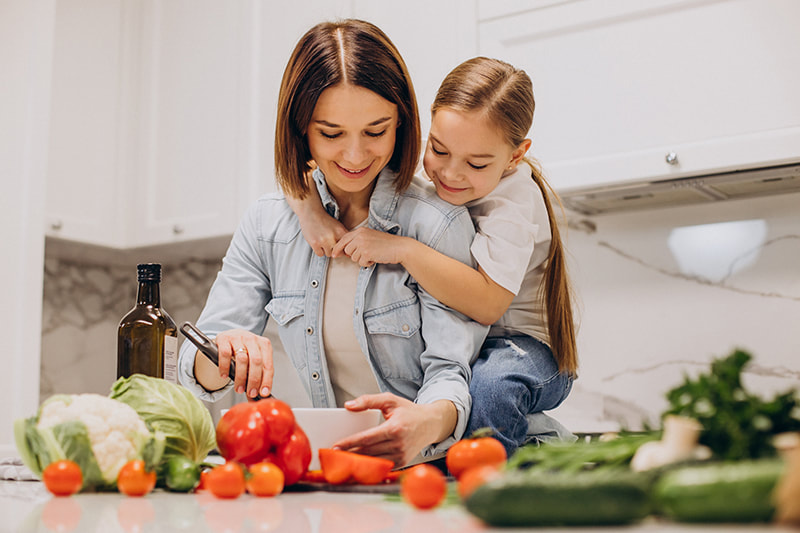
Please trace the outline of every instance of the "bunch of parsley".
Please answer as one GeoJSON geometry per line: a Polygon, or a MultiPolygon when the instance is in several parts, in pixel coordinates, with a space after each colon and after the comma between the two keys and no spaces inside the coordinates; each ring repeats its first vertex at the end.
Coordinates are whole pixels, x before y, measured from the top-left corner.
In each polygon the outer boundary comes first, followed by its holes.
{"type": "Polygon", "coordinates": [[[728,460],[764,457],[776,454],[771,439],[778,433],[800,430],[800,405],[795,389],[776,395],[771,401],[766,401],[748,392],[741,383],[742,370],[753,357],[743,350],[735,350],[730,356],[713,360],[709,373],[700,374],[695,380],[685,376],[683,383],[666,394],[670,407],[664,414],[674,414],[696,419],[703,425],[699,443],[707,445],[718,458],[728,460]]]}

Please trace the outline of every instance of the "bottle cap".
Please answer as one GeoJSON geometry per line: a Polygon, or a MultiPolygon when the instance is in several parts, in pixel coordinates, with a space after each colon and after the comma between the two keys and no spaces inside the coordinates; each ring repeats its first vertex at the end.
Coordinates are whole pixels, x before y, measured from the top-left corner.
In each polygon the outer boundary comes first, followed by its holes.
{"type": "Polygon", "coordinates": [[[161,282],[161,265],[156,263],[148,263],[146,264],[141,264],[137,265],[138,279],[139,282],[161,282]]]}

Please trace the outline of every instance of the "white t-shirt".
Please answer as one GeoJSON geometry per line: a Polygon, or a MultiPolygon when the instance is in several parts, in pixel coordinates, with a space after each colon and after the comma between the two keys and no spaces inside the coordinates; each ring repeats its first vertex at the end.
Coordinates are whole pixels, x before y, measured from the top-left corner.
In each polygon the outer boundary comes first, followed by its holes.
{"type": "Polygon", "coordinates": [[[325,349],[325,355],[337,406],[342,408],[344,403],[363,394],[375,394],[380,392],[379,386],[366,356],[362,351],[354,331],[354,302],[360,266],[346,256],[329,259],[323,303],[322,330],[322,338],[325,349]]]}
{"type": "Polygon", "coordinates": [[[516,296],[506,312],[490,329],[489,336],[501,336],[513,333],[523,333],[536,338],[549,345],[546,310],[543,296],[540,290],[552,237],[547,211],[542,192],[531,176],[531,168],[523,162],[514,174],[501,179],[497,187],[488,195],[467,204],[476,228],[476,235],[471,246],[472,255],[490,278],[516,296]]]}

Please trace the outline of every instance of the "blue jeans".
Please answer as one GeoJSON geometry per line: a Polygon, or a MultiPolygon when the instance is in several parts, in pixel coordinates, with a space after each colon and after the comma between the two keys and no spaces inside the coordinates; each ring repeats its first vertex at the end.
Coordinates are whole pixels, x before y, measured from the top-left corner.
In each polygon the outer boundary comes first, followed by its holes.
{"type": "Polygon", "coordinates": [[[560,373],[549,346],[527,335],[518,335],[508,337],[491,337],[487,338],[476,361],[473,365],[470,392],[472,396],[472,409],[465,436],[480,428],[489,427],[495,430],[495,437],[502,442],[509,456],[519,447],[528,441],[528,422],[525,415],[555,408],[566,398],[571,390],[573,380],[571,376],[560,373]]]}

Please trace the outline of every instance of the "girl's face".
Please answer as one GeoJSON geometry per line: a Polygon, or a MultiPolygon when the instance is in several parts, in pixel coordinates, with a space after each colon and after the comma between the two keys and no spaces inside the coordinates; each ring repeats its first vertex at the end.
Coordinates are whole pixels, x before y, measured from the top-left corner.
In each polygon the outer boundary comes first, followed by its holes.
{"type": "Polygon", "coordinates": [[[364,193],[368,199],[372,189],[372,185],[378,174],[390,161],[394,151],[398,118],[397,106],[368,89],[347,84],[341,84],[324,89],[317,102],[307,132],[308,144],[311,156],[324,174],[330,192],[339,199],[344,194],[364,193]]]}
{"type": "Polygon", "coordinates": [[[526,139],[519,147],[509,145],[499,131],[483,113],[458,111],[448,108],[439,108],[433,116],[423,161],[426,174],[434,184],[438,195],[443,199],[455,205],[461,205],[489,194],[497,185],[502,177],[511,173],[519,163],[530,145],[530,141],[526,139]]]}

